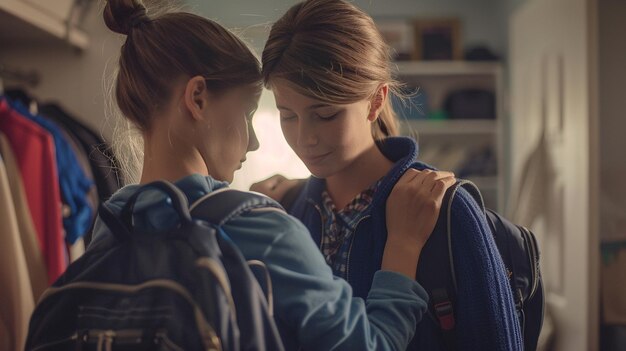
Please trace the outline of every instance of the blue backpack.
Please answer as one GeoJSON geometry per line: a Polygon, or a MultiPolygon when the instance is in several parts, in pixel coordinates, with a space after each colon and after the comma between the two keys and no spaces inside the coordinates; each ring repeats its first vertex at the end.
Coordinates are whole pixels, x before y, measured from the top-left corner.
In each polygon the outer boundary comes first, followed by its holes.
{"type": "Polygon", "coordinates": [[[103,240],[70,266],[67,270],[42,296],[31,318],[26,350],[284,350],[282,342],[271,314],[271,291],[267,291],[269,303],[248,264],[238,249],[219,227],[229,220],[251,209],[281,206],[264,196],[228,189],[211,193],[190,207],[184,194],[172,184],[165,182],[154,182],[139,189],[129,200],[118,217],[104,205],[99,210],[100,218],[113,234],[115,240],[103,240]],[[133,208],[139,195],[146,189],[159,189],[169,195],[181,221],[176,228],[160,232],[140,232],[134,228],[132,221],[133,208]]]}
{"type": "MultiPolygon", "coordinates": [[[[459,189],[462,188],[469,192],[483,210],[508,275],[520,326],[525,351],[535,351],[543,322],[544,306],[544,294],[539,265],[539,250],[534,234],[524,227],[515,225],[492,210],[485,209],[481,193],[472,182],[461,180],[448,189],[442,203],[442,209],[437,223],[420,257],[417,274],[417,279],[430,295],[429,312],[430,319],[423,322],[432,324],[439,332],[441,343],[446,351],[463,349],[462,345],[457,345],[455,331],[455,316],[456,284],[451,242],[450,219],[450,212],[452,200],[459,189]],[[437,270],[428,269],[428,267],[442,267],[437,270]]],[[[408,350],[418,350],[418,341],[414,339],[408,350]]]]}
{"type": "MultiPolygon", "coordinates": [[[[497,248],[507,271],[517,313],[525,351],[535,351],[543,322],[544,306],[544,292],[539,266],[539,250],[534,234],[527,229],[512,223],[492,210],[485,209],[481,193],[473,183],[463,180],[449,188],[444,197],[441,212],[434,230],[421,253],[416,278],[429,294],[429,318],[422,320],[422,328],[427,335],[434,334],[438,335],[438,339],[419,340],[417,334],[407,349],[413,351],[420,351],[425,347],[435,350],[443,349],[449,351],[463,349],[462,345],[457,345],[455,320],[456,286],[449,222],[452,199],[461,187],[469,192],[483,210],[494,237],[497,248]],[[435,271],[431,267],[441,267],[435,271]]],[[[298,185],[288,190],[281,202],[284,208],[290,209],[307,182],[302,180],[298,185]]]]}

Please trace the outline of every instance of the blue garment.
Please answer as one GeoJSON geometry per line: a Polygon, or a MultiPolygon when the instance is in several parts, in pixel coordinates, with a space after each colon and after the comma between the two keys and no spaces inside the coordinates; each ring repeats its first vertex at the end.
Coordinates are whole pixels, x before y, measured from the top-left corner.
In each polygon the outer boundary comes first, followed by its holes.
{"type": "MultiPolygon", "coordinates": [[[[469,193],[462,189],[452,203],[452,247],[458,288],[456,308],[456,327],[458,344],[462,350],[500,350],[504,351],[521,350],[521,336],[508,279],[501,259],[484,215],[469,193]]],[[[417,161],[417,146],[411,138],[396,137],[387,139],[379,145],[386,158],[396,163],[383,179],[369,208],[363,212],[355,234],[351,236],[351,241],[343,244],[348,247],[346,280],[353,288],[354,296],[365,297],[372,286],[374,273],[380,269],[387,234],[385,213],[386,201],[391,191],[403,173],[410,168],[424,169],[432,167],[417,161]]],[[[309,229],[315,242],[321,244],[321,224],[322,192],[326,189],[325,180],[311,177],[290,208],[290,213],[301,220],[309,229]]],[[[438,335],[438,326],[429,318],[425,318],[418,326],[416,333],[417,350],[444,350],[438,335]]]]}
{"type": "Polygon", "coordinates": [[[68,216],[64,216],[63,221],[63,226],[65,230],[65,239],[69,244],[73,244],[86,233],[91,228],[93,211],[87,200],[88,194],[94,182],[86,176],[82,169],[75,153],[55,123],[43,117],[32,115],[24,105],[17,101],[13,101],[10,105],[22,115],[35,122],[51,134],[54,141],[57,170],[61,194],[63,201],[68,205],[70,212],[68,216]]]}
{"type": "MultiPolygon", "coordinates": [[[[287,350],[296,350],[301,346],[309,350],[404,350],[414,332],[415,326],[425,312],[427,295],[419,284],[398,273],[383,271],[376,272],[372,279],[372,288],[366,300],[353,298],[350,286],[343,280],[335,278],[303,225],[296,219],[276,209],[250,211],[227,222],[222,229],[240,249],[246,260],[259,260],[265,263],[269,270],[274,290],[274,313],[278,328],[287,350]]],[[[176,225],[177,219],[169,198],[156,190],[143,193],[135,206],[133,221],[136,228],[141,231],[160,230],[176,225]]],[[[187,196],[190,203],[210,192],[228,185],[210,178],[192,174],[175,183],[187,196]]],[[[138,186],[132,185],[120,189],[107,203],[108,207],[119,213],[138,186]]],[[[91,250],[107,240],[115,240],[109,230],[97,219],[94,230],[94,239],[87,250],[91,250]]]]}

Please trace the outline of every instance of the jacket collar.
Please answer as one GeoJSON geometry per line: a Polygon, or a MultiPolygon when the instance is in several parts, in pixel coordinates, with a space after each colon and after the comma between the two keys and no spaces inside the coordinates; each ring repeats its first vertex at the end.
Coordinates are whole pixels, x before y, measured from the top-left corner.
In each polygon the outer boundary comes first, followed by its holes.
{"type": "MultiPolygon", "coordinates": [[[[409,168],[426,169],[424,168],[434,169],[432,167],[417,161],[418,149],[418,145],[413,139],[406,137],[389,137],[378,143],[378,146],[383,154],[395,164],[383,179],[376,193],[372,202],[372,206],[369,207],[368,211],[379,206],[381,202],[385,202],[393,187],[405,171],[409,168]]],[[[304,189],[307,201],[320,205],[321,203],[321,194],[325,187],[325,180],[311,176],[308,181],[304,189]]]]}

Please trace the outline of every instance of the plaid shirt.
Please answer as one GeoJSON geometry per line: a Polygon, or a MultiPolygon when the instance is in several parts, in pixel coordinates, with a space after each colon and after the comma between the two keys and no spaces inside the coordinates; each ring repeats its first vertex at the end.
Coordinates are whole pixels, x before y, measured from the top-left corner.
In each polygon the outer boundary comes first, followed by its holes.
{"type": "Polygon", "coordinates": [[[334,275],[345,278],[347,263],[347,259],[351,238],[361,217],[363,212],[370,206],[375,192],[381,182],[379,179],[374,185],[357,195],[346,207],[341,210],[337,210],[333,201],[326,190],[322,192],[322,199],[323,205],[322,214],[323,230],[321,251],[327,263],[332,268],[334,275]]]}

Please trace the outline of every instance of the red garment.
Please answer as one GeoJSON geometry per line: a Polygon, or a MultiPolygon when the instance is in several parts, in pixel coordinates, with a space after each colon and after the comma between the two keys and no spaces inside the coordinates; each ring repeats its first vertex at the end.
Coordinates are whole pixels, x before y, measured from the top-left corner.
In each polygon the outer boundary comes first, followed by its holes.
{"type": "Polygon", "coordinates": [[[52,136],[34,122],[21,115],[10,107],[4,98],[0,103],[0,131],[5,134],[11,145],[21,172],[27,199],[47,268],[49,283],[54,282],[64,271],[67,266],[62,224],[61,201],[55,152],[52,136]]]}

